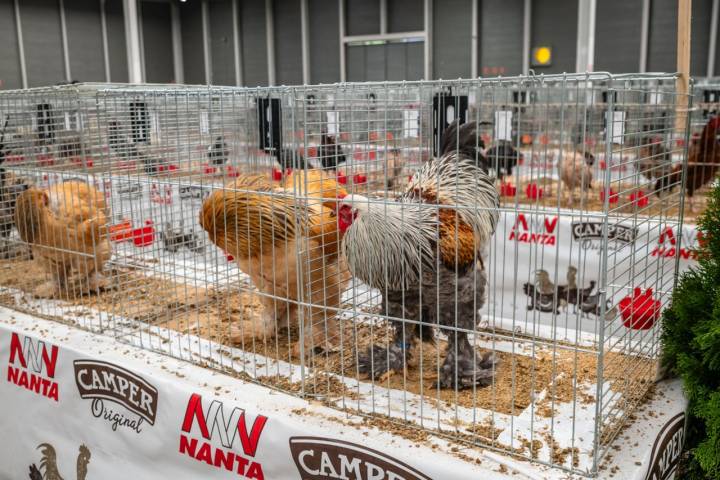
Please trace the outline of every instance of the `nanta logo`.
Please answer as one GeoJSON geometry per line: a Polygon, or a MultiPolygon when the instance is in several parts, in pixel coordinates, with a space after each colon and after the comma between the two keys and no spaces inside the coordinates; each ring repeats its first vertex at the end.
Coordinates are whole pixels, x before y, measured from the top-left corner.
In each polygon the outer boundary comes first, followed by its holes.
{"type": "Polygon", "coordinates": [[[261,435],[268,418],[258,414],[248,429],[249,422],[244,410],[236,407],[227,412],[221,401],[213,400],[204,411],[202,403],[202,397],[198,394],[193,394],[189,400],[181,429],[179,452],[216,468],[234,472],[239,476],[254,479],[263,480],[264,476],[261,464],[247,457],[255,457],[259,444],[261,435]],[[222,448],[215,446],[213,442],[219,442],[222,448]],[[242,454],[238,453],[237,448],[242,449],[242,454]],[[201,439],[196,438],[198,432],[201,439]]]}
{"type": "Polygon", "coordinates": [[[509,236],[509,240],[514,240],[518,242],[524,243],[548,245],[556,245],[556,230],[558,222],[558,217],[545,217],[531,216],[529,223],[525,215],[520,212],[517,216],[509,236]]]}
{"type": "Polygon", "coordinates": [[[42,396],[58,401],[58,384],[54,380],[58,354],[58,347],[54,345],[48,345],[44,342],[27,336],[22,336],[14,332],[11,337],[9,363],[7,373],[7,381],[42,396]]]}
{"type": "Polygon", "coordinates": [[[658,256],[668,258],[673,258],[679,255],[681,259],[697,259],[697,248],[703,245],[704,239],[701,231],[689,230],[682,230],[679,232],[682,237],[678,237],[677,227],[664,226],[660,234],[658,240],[658,244],[651,252],[651,256],[658,256]],[[678,249],[678,241],[680,241],[680,245],[678,249]]]}

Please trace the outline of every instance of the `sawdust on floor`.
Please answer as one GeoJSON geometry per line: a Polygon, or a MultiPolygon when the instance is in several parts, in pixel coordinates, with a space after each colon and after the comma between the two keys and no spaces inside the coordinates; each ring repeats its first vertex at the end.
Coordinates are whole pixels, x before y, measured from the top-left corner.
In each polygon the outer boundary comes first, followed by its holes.
{"type": "MultiPolygon", "coordinates": [[[[530,405],[541,391],[546,390],[545,398],[536,402],[536,414],[548,417],[556,413],[552,407],[556,404],[576,401],[580,404],[594,404],[594,396],[577,387],[596,384],[597,378],[597,355],[568,349],[538,350],[533,357],[497,351],[499,361],[493,383],[487,387],[457,391],[437,388],[437,372],[444,358],[446,342],[438,339],[435,343],[417,341],[404,371],[394,373],[374,383],[380,387],[403,390],[423,396],[424,401],[436,402],[437,407],[450,409],[454,405],[470,408],[483,408],[501,413],[517,415],[530,405]]],[[[206,287],[197,287],[143,275],[140,271],[110,269],[108,288],[98,294],[63,298],[69,304],[102,311],[109,311],[126,318],[202,337],[221,344],[230,345],[273,359],[299,364],[299,359],[293,349],[299,338],[296,326],[278,329],[272,337],[254,339],[249,343],[234,346],[230,340],[230,325],[239,318],[260,320],[262,306],[256,293],[248,291],[222,292],[206,287]]],[[[386,345],[392,337],[392,330],[386,325],[344,321],[339,339],[326,339],[335,348],[310,356],[305,365],[320,373],[305,380],[304,385],[281,376],[265,375],[256,380],[297,395],[303,387],[306,394],[331,398],[357,399],[358,392],[334,376],[352,378],[368,383],[369,379],[358,373],[356,357],[371,345],[386,345]]],[[[620,393],[619,408],[630,408],[643,400],[652,384],[655,363],[651,360],[609,352],[604,357],[604,378],[613,381],[612,391],[620,393]]],[[[23,260],[0,263],[0,285],[30,292],[45,279],[45,274],[35,262],[23,260]]],[[[469,432],[493,438],[495,434],[492,425],[482,432],[469,432]]],[[[0,301],[11,302],[15,299],[6,294],[0,301]]]]}

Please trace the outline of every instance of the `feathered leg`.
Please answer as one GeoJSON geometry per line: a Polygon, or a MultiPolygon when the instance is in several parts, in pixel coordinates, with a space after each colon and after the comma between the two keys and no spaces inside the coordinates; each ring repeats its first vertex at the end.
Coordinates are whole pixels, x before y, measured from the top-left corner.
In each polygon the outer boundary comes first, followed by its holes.
{"type": "Polygon", "coordinates": [[[451,388],[458,389],[469,388],[473,386],[485,386],[491,383],[494,375],[495,366],[497,360],[493,352],[481,354],[473,349],[467,337],[467,333],[463,332],[451,331],[448,336],[448,347],[445,359],[441,367],[439,381],[440,388],[451,388]]]}
{"type": "MultiPolygon", "coordinates": [[[[448,340],[446,355],[440,370],[438,381],[440,388],[451,388],[458,389],[489,385],[492,381],[495,371],[495,365],[498,361],[493,352],[482,354],[474,349],[468,339],[468,332],[476,330],[477,312],[485,304],[487,280],[482,261],[477,261],[474,274],[460,277],[456,280],[457,297],[463,300],[457,302],[455,309],[447,308],[439,310],[439,323],[444,326],[458,328],[453,330],[447,329],[446,333],[448,340]]],[[[448,292],[454,296],[454,292],[448,292]]]]}
{"type": "Polygon", "coordinates": [[[62,294],[66,291],[67,281],[70,266],[69,261],[64,261],[56,262],[49,259],[41,258],[40,261],[50,278],[46,281],[35,288],[33,293],[36,297],[43,298],[51,298],[58,294],[62,294]]]}
{"type": "MultiPolygon", "coordinates": [[[[390,320],[394,327],[394,334],[392,342],[387,346],[371,345],[365,353],[358,354],[358,369],[360,373],[368,375],[374,379],[379,379],[391,371],[400,371],[404,369],[411,351],[415,337],[421,335],[425,338],[427,329],[432,335],[431,327],[424,327],[422,332],[418,331],[417,324],[390,320]]],[[[406,299],[404,308],[402,303],[385,297],[386,313],[389,317],[413,319],[419,320],[417,313],[410,310],[410,305],[417,305],[416,302],[406,299]]],[[[426,311],[424,307],[422,311],[424,318],[426,311]]]]}

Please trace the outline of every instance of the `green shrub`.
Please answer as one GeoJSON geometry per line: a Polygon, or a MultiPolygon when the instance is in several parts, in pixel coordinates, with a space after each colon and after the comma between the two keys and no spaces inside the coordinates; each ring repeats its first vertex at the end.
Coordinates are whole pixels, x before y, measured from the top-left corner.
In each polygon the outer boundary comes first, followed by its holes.
{"type": "Polygon", "coordinates": [[[715,187],[712,192],[708,208],[699,221],[699,228],[704,238],[699,253],[699,264],[681,276],[678,286],[673,293],[671,307],[664,313],[662,338],[665,364],[683,380],[684,389],[689,401],[688,419],[689,423],[685,446],[689,453],[682,478],[693,479],[720,479],[720,187],[715,187]]]}

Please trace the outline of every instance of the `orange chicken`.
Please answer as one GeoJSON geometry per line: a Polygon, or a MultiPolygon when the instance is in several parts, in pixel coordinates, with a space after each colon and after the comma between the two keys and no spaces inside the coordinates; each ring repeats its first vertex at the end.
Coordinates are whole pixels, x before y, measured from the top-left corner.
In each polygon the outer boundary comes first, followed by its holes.
{"type": "MultiPolygon", "coordinates": [[[[247,274],[260,292],[264,309],[260,323],[246,318],[230,327],[233,341],[244,343],[256,338],[269,338],[285,327],[292,327],[298,324],[299,308],[298,301],[303,299],[304,337],[305,355],[315,351],[332,349],[337,335],[336,310],[340,306],[341,296],[349,281],[349,274],[343,257],[339,255],[340,238],[333,209],[337,198],[345,197],[346,191],[320,170],[298,170],[287,177],[279,187],[275,186],[267,178],[259,176],[242,176],[221,190],[214,191],[204,202],[200,216],[200,224],[207,231],[212,242],[235,258],[241,270],[247,274]]],[[[293,347],[296,355],[300,354],[300,342],[293,347]]]]}
{"type": "Polygon", "coordinates": [[[111,256],[111,249],[107,234],[107,209],[104,196],[94,187],[82,181],[67,181],[45,189],[31,188],[20,194],[16,201],[15,222],[21,238],[31,246],[34,258],[50,276],[50,280],[40,285],[34,293],[41,297],[49,297],[59,294],[72,294],[96,292],[107,284],[103,274],[104,266],[111,256]]]}

